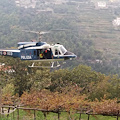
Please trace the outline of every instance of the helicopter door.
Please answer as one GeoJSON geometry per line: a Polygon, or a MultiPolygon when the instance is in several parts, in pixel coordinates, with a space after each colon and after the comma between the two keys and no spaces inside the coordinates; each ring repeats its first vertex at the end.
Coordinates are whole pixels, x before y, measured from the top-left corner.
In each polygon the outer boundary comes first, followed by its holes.
{"type": "Polygon", "coordinates": [[[52,53],[51,48],[49,49],[45,49],[43,54],[45,59],[51,59],[52,57],[52,53]]]}
{"type": "Polygon", "coordinates": [[[60,46],[54,46],[50,49],[52,49],[52,53],[54,57],[58,57],[62,55],[61,51],[59,47],[60,46]]]}
{"type": "Polygon", "coordinates": [[[37,50],[33,50],[33,59],[37,59],[37,50]]]}
{"type": "Polygon", "coordinates": [[[61,55],[60,51],[57,49],[55,49],[55,55],[61,55]]]}
{"type": "Polygon", "coordinates": [[[43,50],[42,49],[38,49],[37,52],[37,58],[39,59],[43,59],[44,58],[43,54],[43,50]]]}
{"type": "Polygon", "coordinates": [[[39,59],[51,59],[52,57],[52,53],[51,49],[41,49],[37,50],[37,55],[39,59]]]}

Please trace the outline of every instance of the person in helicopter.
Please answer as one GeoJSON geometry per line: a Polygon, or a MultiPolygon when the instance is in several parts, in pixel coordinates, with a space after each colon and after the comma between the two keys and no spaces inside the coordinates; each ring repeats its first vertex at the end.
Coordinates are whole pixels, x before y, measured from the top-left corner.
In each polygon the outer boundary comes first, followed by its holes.
{"type": "Polygon", "coordinates": [[[44,58],[43,51],[40,51],[39,58],[42,59],[44,58]]]}
{"type": "Polygon", "coordinates": [[[52,55],[51,49],[45,49],[43,54],[45,59],[51,59],[52,57],[51,53],[52,55]]]}

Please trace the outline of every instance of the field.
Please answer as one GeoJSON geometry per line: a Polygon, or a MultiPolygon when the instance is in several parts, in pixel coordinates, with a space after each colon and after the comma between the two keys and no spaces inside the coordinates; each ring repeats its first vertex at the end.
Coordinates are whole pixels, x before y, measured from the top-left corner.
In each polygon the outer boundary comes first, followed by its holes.
{"type": "Polygon", "coordinates": [[[81,114],[81,117],[80,114],[75,114],[77,113],[71,112],[70,114],[66,112],[61,112],[58,117],[58,114],[52,112],[48,113],[44,113],[40,111],[36,111],[34,115],[34,112],[33,111],[27,110],[19,110],[19,112],[18,111],[17,109],[15,112],[10,114],[9,116],[5,115],[2,115],[0,118],[0,120],[120,120],[120,117],[119,119],[115,116],[109,116],[97,115],[93,115],[81,114]],[[18,112],[19,114],[19,115],[18,117],[18,112]]]}

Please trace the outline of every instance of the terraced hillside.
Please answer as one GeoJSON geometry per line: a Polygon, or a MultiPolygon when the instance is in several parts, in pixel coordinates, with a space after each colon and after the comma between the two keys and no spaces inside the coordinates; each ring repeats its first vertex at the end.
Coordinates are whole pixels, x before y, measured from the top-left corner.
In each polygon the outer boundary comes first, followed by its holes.
{"type": "Polygon", "coordinates": [[[116,67],[114,71],[116,72],[116,68],[118,69],[120,62],[119,60],[120,56],[120,39],[119,34],[120,30],[120,26],[114,26],[112,22],[115,19],[120,16],[120,3],[112,3],[107,0],[105,0],[106,4],[105,8],[98,5],[99,0],[77,0],[71,1],[64,3],[57,4],[52,1],[42,2],[42,0],[39,0],[35,8],[28,8],[20,7],[15,5],[15,0],[11,0],[11,2],[8,0],[0,0],[0,26],[1,30],[0,31],[0,48],[4,48],[17,47],[17,42],[22,41],[29,41],[33,39],[37,39],[37,36],[32,34],[22,32],[22,30],[45,31],[53,30],[58,29],[66,29],[69,31],[64,31],[56,32],[43,36],[42,40],[51,43],[55,43],[59,42],[63,44],[68,50],[74,52],[78,56],[77,63],[71,63],[72,67],[79,64],[84,63],[90,65],[94,66],[95,70],[100,67],[100,73],[108,60],[109,62],[108,67],[112,64],[111,68],[103,70],[103,72],[108,71],[112,69],[112,67],[116,67]],[[96,67],[96,60],[101,60],[106,62],[96,67]],[[114,63],[110,62],[115,59],[114,63]],[[89,63],[90,60],[90,64],[89,63]]]}
{"type": "Polygon", "coordinates": [[[110,55],[116,57],[120,57],[119,55],[120,51],[120,36],[119,38],[120,31],[120,27],[114,27],[112,23],[112,22],[116,17],[120,17],[116,15],[115,16],[115,11],[116,11],[120,8],[117,8],[117,10],[110,7],[107,9],[96,9],[93,3],[88,3],[90,4],[79,5],[78,11],[77,22],[79,26],[79,32],[80,37],[84,39],[88,39],[93,41],[95,45],[95,48],[98,49],[104,53],[104,54],[109,56],[110,55]]]}

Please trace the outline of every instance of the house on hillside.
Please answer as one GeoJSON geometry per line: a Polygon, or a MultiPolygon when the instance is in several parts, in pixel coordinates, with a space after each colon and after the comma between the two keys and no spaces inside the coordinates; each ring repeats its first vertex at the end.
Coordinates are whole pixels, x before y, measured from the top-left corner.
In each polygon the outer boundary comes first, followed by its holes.
{"type": "Polygon", "coordinates": [[[3,71],[7,73],[12,73],[16,71],[12,69],[11,70],[11,66],[7,66],[7,68],[4,63],[0,63],[0,71],[3,71]]]}
{"type": "Polygon", "coordinates": [[[35,8],[36,6],[36,2],[38,1],[34,0],[17,0],[15,1],[16,5],[17,6],[27,8],[35,8]]]}
{"type": "Polygon", "coordinates": [[[96,3],[95,4],[95,8],[98,9],[107,9],[108,8],[107,4],[108,3],[104,1],[100,1],[96,3]]]}
{"type": "Polygon", "coordinates": [[[113,25],[116,26],[120,26],[120,17],[118,17],[112,21],[113,25]]]}
{"type": "Polygon", "coordinates": [[[46,13],[49,14],[47,13],[51,14],[54,13],[54,10],[51,8],[45,8],[47,9],[40,10],[36,10],[36,14],[42,13],[46,13]]]}
{"type": "Polygon", "coordinates": [[[113,3],[118,2],[120,2],[119,0],[108,0],[113,3]]]}

